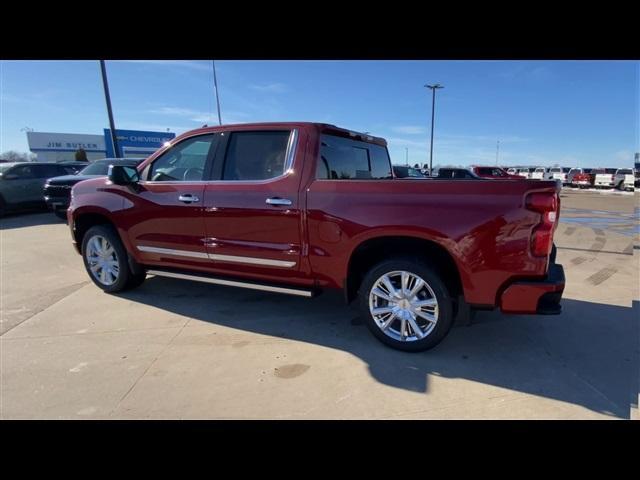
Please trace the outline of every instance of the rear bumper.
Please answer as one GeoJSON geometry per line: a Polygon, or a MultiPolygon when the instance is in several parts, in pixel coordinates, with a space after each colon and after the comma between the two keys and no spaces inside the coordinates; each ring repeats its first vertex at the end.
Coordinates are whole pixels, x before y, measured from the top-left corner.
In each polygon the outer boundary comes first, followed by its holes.
{"type": "Polygon", "coordinates": [[[517,281],[508,286],[501,295],[500,302],[500,308],[502,312],[516,314],[541,314],[550,315],[562,313],[560,304],[565,285],[565,276],[563,266],[552,262],[549,267],[547,277],[541,280],[529,281],[517,281]]]}

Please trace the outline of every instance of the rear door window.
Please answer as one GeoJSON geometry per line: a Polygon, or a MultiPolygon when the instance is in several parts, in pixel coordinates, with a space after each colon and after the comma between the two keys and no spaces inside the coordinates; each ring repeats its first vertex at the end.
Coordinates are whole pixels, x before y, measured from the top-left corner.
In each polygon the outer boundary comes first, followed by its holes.
{"type": "Polygon", "coordinates": [[[265,180],[274,178],[284,174],[288,147],[291,131],[287,130],[281,131],[259,131],[233,132],[229,139],[224,162],[222,180],[234,180],[238,181],[265,180]]]}

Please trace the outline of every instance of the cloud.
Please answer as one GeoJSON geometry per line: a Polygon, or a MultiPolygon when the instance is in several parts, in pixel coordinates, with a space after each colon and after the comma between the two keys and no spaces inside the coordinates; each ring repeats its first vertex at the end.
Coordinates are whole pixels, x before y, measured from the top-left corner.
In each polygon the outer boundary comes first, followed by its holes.
{"type": "Polygon", "coordinates": [[[615,156],[616,160],[624,162],[629,162],[633,159],[633,155],[631,151],[627,150],[621,150],[617,152],[616,151],[615,156]]]}
{"type": "MultiPolygon", "coordinates": [[[[155,114],[186,118],[191,121],[196,123],[213,125],[217,124],[217,112],[209,112],[191,109],[190,108],[167,106],[163,106],[148,111],[148,113],[155,114]]],[[[221,108],[221,114],[224,124],[230,124],[247,122],[251,116],[247,113],[238,111],[226,111],[221,108]]]]}
{"type": "Polygon", "coordinates": [[[271,83],[267,84],[259,84],[261,85],[255,84],[249,85],[250,88],[261,92],[280,93],[285,93],[288,89],[286,85],[282,83],[271,83]]]}
{"type": "Polygon", "coordinates": [[[416,134],[422,134],[426,133],[426,129],[424,127],[418,126],[395,126],[397,127],[392,127],[391,130],[397,133],[403,134],[407,134],[411,135],[416,134]]]}
{"type": "Polygon", "coordinates": [[[211,63],[202,61],[178,60],[115,60],[113,61],[121,62],[145,64],[162,67],[178,67],[210,72],[212,71],[212,67],[211,63]]]}

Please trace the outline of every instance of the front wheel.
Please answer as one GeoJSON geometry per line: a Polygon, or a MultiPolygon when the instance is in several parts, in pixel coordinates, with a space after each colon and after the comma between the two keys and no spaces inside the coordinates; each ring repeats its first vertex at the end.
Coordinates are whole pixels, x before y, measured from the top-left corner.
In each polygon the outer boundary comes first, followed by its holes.
{"type": "Polygon", "coordinates": [[[92,281],[100,288],[108,293],[113,293],[139,286],[145,279],[147,273],[134,274],[130,269],[128,263],[128,255],[118,235],[111,227],[104,225],[98,225],[89,229],[84,236],[82,244],[82,251],[85,267],[92,281]]]}
{"type": "Polygon", "coordinates": [[[445,337],[453,323],[453,314],[452,301],[446,286],[437,272],[422,261],[411,259],[399,258],[385,261],[376,265],[366,275],[359,290],[361,312],[367,326],[376,338],[392,348],[409,352],[418,352],[433,348],[445,337]]]}

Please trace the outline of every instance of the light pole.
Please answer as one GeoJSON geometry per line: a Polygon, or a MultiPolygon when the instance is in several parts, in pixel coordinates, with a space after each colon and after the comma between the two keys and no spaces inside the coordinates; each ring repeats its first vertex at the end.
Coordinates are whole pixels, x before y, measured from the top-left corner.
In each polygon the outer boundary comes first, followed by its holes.
{"type": "Polygon", "coordinates": [[[408,157],[408,147],[405,147],[406,151],[406,165],[409,166],[408,157]]]}
{"type": "Polygon", "coordinates": [[[219,125],[222,125],[221,118],[221,113],[220,109],[219,96],[215,66],[215,60],[212,60],[213,71],[214,81],[214,85],[216,97],[217,107],[217,112],[219,121],[219,125]]]}
{"type": "Polygon", "coordinates": [[[496,160],[496,166],[498,166],[499,151],[499,147],[500,143],[498,139],[497,143],[496,160]]]}
{"type": "Polygon", "coordinates": [[[100,60],[101,71],[105,96],[110,127],[112,144],[113,146],[114,157],[119,158],[120,156],[117,141],[117,137],[113,117],[110,97],[107,79],[106,69],[104,60],[100,60]]]}
{"type": "Polygon", "coordinates": [[[437,83],[432,85],[425,85],[425,87],[432,90],[432,107],[431,130],[431,134],[430,157],[430,161],[429,176],[432,176],[433,167],[432,163],[433,151],[434,122],[435,110],[435,94],[437,89],[445,88],[441,84],[437,83]]]}

